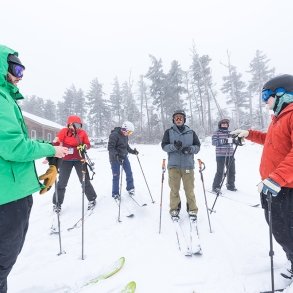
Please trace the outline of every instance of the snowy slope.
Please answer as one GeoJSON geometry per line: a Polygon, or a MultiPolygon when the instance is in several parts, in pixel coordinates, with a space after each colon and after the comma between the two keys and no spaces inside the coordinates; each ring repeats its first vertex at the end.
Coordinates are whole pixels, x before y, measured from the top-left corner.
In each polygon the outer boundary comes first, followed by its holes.
{"type": "MultiPolygon", "coordinates": [[[[136,280],[138,293],[194,293],[238,293],[245,292],[252,293],[270,289],[269,231],[261,208],[250,207],[242,202],[257,204],[259,200],[256,186],[260,181],[258,169],[262,147],[248,142],[245,146],[239,147],[236,153],[236,186],[239,191],[235,193],[224,190],[224,195],[231,198],[219,197],[215,207],[216,212],[210,216],[213,233],[209,233],[209,226],[198,166],[196,161],[196,196],[199,207],[198,225],[203,252],[202,256],[185,257],[178,250],[174,229],[168,214],[169,193],[168,176],[166,172],[163,191],[162,233],[158,234],[159,226],[161,183],[161,167],[162,159],[167,157],[158,145],[135,145],[140,152],[139,157],[155,203],[152,203],[136,156],[130,155],[134,175],[137,198],[149,204],[143,208],[133,205],[134,218],[122,217],[122,223],[117,222],[118,209],[111,196],[111,172],[106,149],[91,149],[88,154],[95,163],[96,174],[93,183],[98,195],[97,207],[94,212],[85,222],[85,259],[81,261],[81,228],[67,232],[67,228],[73,225],[81,216],[81,188],[74,170],[66,192],[61,218],[62,232],[62,247],[67,253],[59,256],[59,244],[57,235],[49,235],[49,229],[52,222],[52,191],[44,195],[35,195],[29,231],[23,250],[9,278],[9,293],[76,292],[80,285],[97,275],[103,267],[122,256],[126,257],[125,266],[118,274],[91,287],[85,287],[80,292],[119,292],[129,281],[136,280]]],[[[203,142],[201,151],[196,157],[205,162],[207,169],[203,172],[206,188],[210,190],[216,167],[214,146],[203,142]]],[[[286,265],[287,260],[281,248],[274,242],[275,288],[283,287],[286,283],[279,275],[280,270],[286,265]]],[[[48,167],[39,160],[36,165],[40,175],[48,167]]],[[[183,195],[181,217],[188,224],[185,209],[185,199],[183,195]]],[[[211,208],[215,195],[206,192],[208,203],[211,208]]],[[[126,200],[125,181],[123,177],[123,192],[126,200]]]]}

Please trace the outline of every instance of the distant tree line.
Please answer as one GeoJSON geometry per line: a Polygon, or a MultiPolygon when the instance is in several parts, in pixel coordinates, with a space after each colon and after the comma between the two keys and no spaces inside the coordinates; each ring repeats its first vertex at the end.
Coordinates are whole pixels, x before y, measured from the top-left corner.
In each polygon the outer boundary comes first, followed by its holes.
{"type": "Polygon", "coordinates": [[[134,89],[132,81],[120,83],[117,77],[114,78],[111,94],[107,95],[103,92],[103,86],[96,77],[91,81],[88,91],[78,89],[73,85],[65,91],[61,101],[56,104],[50,100],[44,100],[40,97],[34,96],[27,97],[21,104],[22,109],[28,112],[64,125],[68,115],[79,115],[85,122],[85,127],[92,137],[107,137],[113,127],[121,125],[124,120],[132,121],[136,129],[134,136],[136,142],[147,143],[156,143],[160,141],[164,130],[169,127],[172,122],[172,114],[177,109],[184,109],[188,117],[188,125],[194,129],[201,138],[211,135],[216,127],[218,120],[224,117],[231,119],[231,127],[266,129],[268,123],[266,110],[261,100],[261,91],[263,83],[273,77],[276,69],[269,67],[269,60],[263,52],[257,50],[249,65],[247,72],[250,76],[250,80],[246,83],[235,65],[231,64],[229,55],[227,51],[227,74],[224,76],[220,94],[216,92],[210,66],[211,58],[207,55],[199,55],[193,47],[192,52],[192,62],[188,70],[183,70],[177,60],[172,61],[168,72],[164,72],[162,60],[150,55],[151,64],[146,74],[141,75],[134,89]],[[221,109],[217,99],[221,93],[221,100],[225,98],[227,107],[221,109]]]}

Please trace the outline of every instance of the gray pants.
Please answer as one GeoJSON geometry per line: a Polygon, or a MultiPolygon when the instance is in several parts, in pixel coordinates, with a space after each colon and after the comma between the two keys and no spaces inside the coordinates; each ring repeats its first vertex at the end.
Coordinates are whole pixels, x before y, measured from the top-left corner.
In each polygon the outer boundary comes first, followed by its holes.
{"type": "Polygon", "coordinates": [[[181,206],[181,202],[179,193],[181,180],[182,180],[185,193],[187,202],[187,211],[191,210],[197,212],[198,210],[198,206],[197,208],[196,201],[194,191],[194,171],[193,169],[189,170],[174,168],[169,168],[171,169],[168,169],[169,178],[170,196],[170,210],[180,210],[181,206]]]}

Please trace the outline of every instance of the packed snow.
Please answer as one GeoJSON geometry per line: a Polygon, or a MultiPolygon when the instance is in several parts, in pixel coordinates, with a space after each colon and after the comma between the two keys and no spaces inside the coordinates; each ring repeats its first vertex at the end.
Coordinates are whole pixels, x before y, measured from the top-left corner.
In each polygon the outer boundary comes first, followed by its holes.
{"type": "MultiPolygon", "coordinates": [[[[150,196],[137,156],[129,155],[135,182],[137,200],[147,203],[147,207],[140,207],[128,201],[125,185],[125,173],[123,179],[122,203],[127,201],[135,216],[129,219],[122,214],[120,224],[117,220],[119,207],[111,197],[112,176],[106,148],[89,149],[88,155],[95,164],[95,175],[92,183],[98,195],[96,207],[93,214],[84,221],[84,260],[82,260],[82,227],[67,231],[81,216],[82,198],[81,186],[73,169],[67,189],[61,215],[61,230],[62,248],[66,253],[58,255],[60,251],[58,235],[50,235],[50,229],[54,216],[52,210],[52,196],[54,188],[44,195],[35,194],[29,229],[24,247],[8,279],[8,293],[86,292],[114,293],[122,290],[128,282],[135,281],[137,285],[136,293],[239,293],[244,292],[253,293],[271,289],[269,246],[269,230],[260,206],[252,207],[248,204],[260,204],[259,196],[256,185],[260,182],[258,170],[262,147],[249,142],[238,148],[235,154],[236,162],[236,182],[237,192],[227,191],[223,185],[223,197],[219,197],[215,206],[216,212],[210,215],[212,233],[210,233],[204,194],[198,166],[197,159],[201,159],[207,167],[203,172],[207,201],[210,208],[216,196],[209,192],[216,169],[215,150],[210,141],[202,142],[201,150],[195,157],[195,190],[197,202],[199,207],[198,226],[203,254],[199,256],[186,257],[179,251],[174,228],[169,215],[169,197],[168,172],[165,173],[163,185],[161,234],[159,234],[160,207],[162,174],[162,159],[168,156],[161,149],[160,145],[131,145],[139,150],[138,156],[151,192],[150,196]],[[115,275],[94,285],[81,287],[121,256],[127,258],[124,267],[115,275]],[[153,204],[151,197],[155,200],[153,204]]],[[[275,289],[282,288],[288,283],[279,273],[286,268],[287,260],[281,247],[274,240],[275,289]]],[[[189,224],[185,209],[186,201],[182,188],[181,193],[182,207],[180,215],[186,234],[189,224]]],[[[42,164],[42,160],[38,160],[36,164],[39,175],[47,169],[47,165],[42,164]]],[[[293,292],[289,287],[286,292],[293,292]]]]}

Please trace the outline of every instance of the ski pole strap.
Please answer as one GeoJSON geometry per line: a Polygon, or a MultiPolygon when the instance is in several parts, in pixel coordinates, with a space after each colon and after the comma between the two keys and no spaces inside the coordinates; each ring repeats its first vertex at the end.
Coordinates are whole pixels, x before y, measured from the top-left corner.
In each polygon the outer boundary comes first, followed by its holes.
{"type": "Polygon", "coordinates": [[[205,170],[205,166],[204,162],[200,159],[198,159],[199,168],[199,172],[203,172],[201,171],[205,170]]]}

